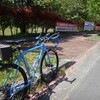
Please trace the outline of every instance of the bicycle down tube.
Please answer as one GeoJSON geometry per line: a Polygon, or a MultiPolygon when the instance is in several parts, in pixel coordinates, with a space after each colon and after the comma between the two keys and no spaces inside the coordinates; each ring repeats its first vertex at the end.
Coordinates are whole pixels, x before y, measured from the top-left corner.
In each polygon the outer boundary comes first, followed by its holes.
{"type": "Polygon", "coordinates": [[[36,71],[38,68],[41,58],[43,54],[46,49],[45,45],[43,44],[39,45],[41,46],[37,46],[35,47],[21,52],[17,59],[16,58],[15,64],[18,62],[23,61],[27,72],[29,77],[34,77],[36,73],[36,71]],[[31,76],[30,72],[29,67],[29,66],[24,56],[26,53],[33,51],[37,49],[38,49],[41,48],[40,53],[38,57],[38,63],[36,67],[35,65],[36,68],[31,76]],[[18,59],[23,59],[19,61],[18,59]]]}

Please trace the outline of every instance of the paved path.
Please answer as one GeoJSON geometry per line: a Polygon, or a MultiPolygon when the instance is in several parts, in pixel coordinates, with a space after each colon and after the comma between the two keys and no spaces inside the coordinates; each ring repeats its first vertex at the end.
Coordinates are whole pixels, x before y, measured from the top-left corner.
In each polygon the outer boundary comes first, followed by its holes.
{"type": "Polygon", "coordinates": [[[76,86],[76,87],[71,93],[68,100],[100,100],[100,58],[94,63],[96,64],[93,64],[92,68],[90,70],[84,78],[84,80],[83,78],[79,85],[76,86]]]}
{"type": "Polygon", "coordinates": [[[100,69],[99,65],[100,57],[100,42],[98,43],[93,47],[86,52],[82,55],[80,57],[76,58],[77,63],[75,65],[71,67],[71,71],[73,72],[69,73],[68,75],[66,71],[66,74],[67,78],[64,77],[57,85],[56,83],[56,87],[51,90],[52,91],[48,93],[50,94],[47,94],[38,99],[39,100],[99,100],[100,96],[99,93],[100,95],[100,83],[99,85],[100,79],[100,69]]]}

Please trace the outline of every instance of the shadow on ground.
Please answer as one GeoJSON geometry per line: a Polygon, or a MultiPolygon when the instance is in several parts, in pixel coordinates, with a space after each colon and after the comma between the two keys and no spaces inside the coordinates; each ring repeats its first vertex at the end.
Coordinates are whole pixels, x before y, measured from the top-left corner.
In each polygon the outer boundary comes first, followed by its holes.
{"type": "Polygon", "coordinates": [[[65,81],[70,83],[71,84],[77,79],[75,78],[71,80],[68,78],[67,78],[65,74],[62,76],[61,76],[55,80],[48,84],[47,85],[42,91],[39,92],[41,93],[37,92],[33,95],[31,96],[29,100],[50,100],[50,96],[54,93],[55,93],[57,92],[53,91],[61,82],[65,81]]]}
{"type": "Polygon", "coordinates": [[[47,90],[43,93],[44,94],[36,99],[39,100],[50,100],[50,95],[51,97],[52,93],[55,93],[53,90],[57,85],[64,81],[69,82],[71,84],[77,79],[75,78],[72,80],[67,79],[69,78],[65,78],[65,76],[64,76],[60,78],[52,85],[48,86],[47,90]]]}

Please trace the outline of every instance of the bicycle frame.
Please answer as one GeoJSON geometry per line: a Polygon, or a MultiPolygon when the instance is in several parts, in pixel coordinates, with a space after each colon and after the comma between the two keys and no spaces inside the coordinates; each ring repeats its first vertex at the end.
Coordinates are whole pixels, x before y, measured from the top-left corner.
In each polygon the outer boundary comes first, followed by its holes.
{"type": "MultiPolygon", "coordinates": [[[[41,44],[41,45],[34,47],[24,51],[20,50],[20,54],[19,55],[16,59],[14,63],[15,64],[19,65],[18,66],[16,71],[14,75],[14,78],[13,78],[11,86],[9,95],[12,96],[25,88],[30,85],[31,85],[32,82],[34,82],[34,80],[32,81],[31,79],[35,77],[36,73],[41,61],[42,55],[43,57],[44,52],[47,52],[48,58],[50,63],[51,63],[50,60],[50,58],[48,54],[48,49],[46,49],[46,47],[44,43],[41,44]],[[26,53],[36,50],[37,49],[41,49],[39,53],[39,55],[37,59],[36,57],[37,61],[37,63],[34,67],[36,68],[34,69],[32,74],[30,73],[30,69],[28,64],[24,56],[26,53]],[[26,85],[24,83],[16,84],[18,85],[14,84],[16,79],[17,73],[18,75],[18,70],[20,66],[21,62],[25,63],[24,64],[25,70],[27,74],[28,78],[28,81],[26,85]],[[13,91],[11,91],[15,88],[20,86],[22,86],[21,88],[17,89],[19,90],[13,91]],[[23,86],[22,85],[25,85],[23,86]]],[[[12,73],[12,69],[6,78],[3,85],[5,85],[7,80],[8,80],[11,73],[12,73]]],[[[57,39],[58,40],[55,46],[56,47],[57,47],[60,41],[58,37],[59,36],[51,38],[53,39],[57,39]]],[[[36,45],[39,44],[39,39],[37,43],[36,45]]],[[[45,62],[46,64],[46,61],[45,62]]]]}
{"type": "MultiPolygon", "coordinates": [[[[36,74],[38,67],[41,61],[42,55],[44,54],[44,51],[46,51],[47,52],[48,50],[46,48],[45,44],[43,43],[40,45],[24,51],[21,51],[20,55],[17,58],[15,61],[14,64],[17,64],[18,63],[18,66],[20,66],[20,62],[24,62],[25,69],[27,73],[29,78],[34,78],[36,74]],[[38,60],[38,64],[35,67],[34,71],[33,71],[32,75],[30,74],[29,66],[26,60],[26,61],[24,56],[27,53],[35,50],[41,48],[40,53],[37,60],[38,60]]],[[[16,91],[14,92],[12,91],[13,88],[15,88],[24,84],[24,83],[18,84],[18,85],[14,85],[14,82],[16,80],[16,75],[17,75],[18,71],[17,69],[15,75],[14,75],[13,83],[12,83],[11,89],[10,89],[10,95],[13,95],[17,93],[21,90],[25,88],[31,84],[31,80],[30,79],[28,80],[28,83],[16,91]]],[[[19,67],[18,67],[19,68],[19,67]]],[[[8,78],[8,77],[7,77],[8,78]]],[[[6,80],[7,80],[7,79],[6,80]]]]}
{"type": "MultiPolygon", "coordinates": [[[[44,44],[42,44],[40,45],[27,50],[23,51],[21,51],[20,55],[19,55],[14,63],[15,65],[18,61],[20,66],[20,62],[23,61],[24,63],[24,65],[28,74],[29,77],[31,77],[30,70],[29,69],[29,65],[28,65],[26,60],[25,59],[24,55],[27,53],[35,50],[41,48],[40,53],[40,55],[38,57],[38,62],[40,62],[40,60],[45,50],[46,51],[47,50],[44,44]]],[[[36,67],[36,70],[35,70],[33,76],[32,74],[33,78],[36,73],[37,68],[39,67],[37,66],[38,67],[34,66],[36,67]]],[[[39,65],[39,63],[37,64],[39,65]]]]}

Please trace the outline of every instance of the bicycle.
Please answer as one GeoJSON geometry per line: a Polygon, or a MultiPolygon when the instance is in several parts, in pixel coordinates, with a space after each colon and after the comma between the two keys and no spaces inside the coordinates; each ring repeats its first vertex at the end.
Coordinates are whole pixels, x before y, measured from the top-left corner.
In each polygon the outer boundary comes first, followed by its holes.
{"type": "MultiPolygon", "coordinates": [[[[34,85],[40,77],[43,81],[48,83],[53,80],[56,76],[58,71],[59,61],[59,59],[57,53],[54,49],[51,48],[47,49],[45,43],[50,40],[56,40],[55,48],[56,47],[57,47],[60,41],[58,32],[52,35],[49,34],[49,33],[44,36],[40,36],[35,38],[38,40],[36,44],[35,44],[36,46],[24,51],[21,48],[17,47],[17,49],[13,49],[12,52],[19,51],[20,53],[16,59],[13,64],[4,64],[0,65],[0,98],[2,98],[4,100],[16,100],[18,97],[18,100],[22,100],[24,99],[26,94],[27,94],[28,89],[28,85],[29,87],[32,83],[34,85]],[[30,69],[30,68],[24,56],[25,56],[26,53],[31,52],[38,49],[40,49],[39,52],[39,56],[37,56],[33,64],[32,70],[34,71],[31,74],[30,69]],[[40,66],[40,76],[36,76],[37,71],[39,68],[40,66]],[[21,67],[21,62],[25,63],[24,64],[24,68],[21,67]]],[[[18,45],[24,41],[18,41],[20,42],[13,41],[15,42],[7,42],[9,45],[9,43],[13,44],[17,44],[18,45]]]]}

